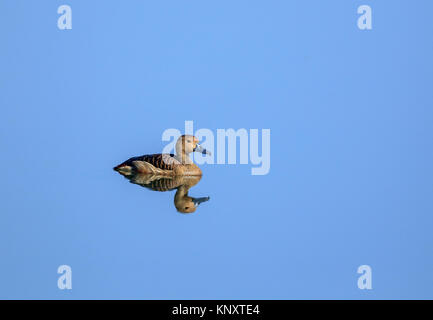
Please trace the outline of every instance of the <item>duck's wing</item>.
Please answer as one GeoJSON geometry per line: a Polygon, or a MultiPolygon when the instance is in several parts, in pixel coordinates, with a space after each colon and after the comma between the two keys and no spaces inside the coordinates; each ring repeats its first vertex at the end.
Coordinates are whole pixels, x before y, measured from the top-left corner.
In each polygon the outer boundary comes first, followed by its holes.
{"type": "Polygon", "coordinates": [[[148,163],[152,165],[156,168],[163,170],[174,170],[174,166],[181,164],[177,159],[176,159],[174,154],[153,154],[151,155],[145,155],[138,158],[140,159],[136,159],[133,161],[143,161],[148,163]]]}
{"type": "Polygon", "coordinates": [[[154,167],[158,169],[165,170],[174,170],[174,166],[181,164],[177,159],[174,154],[151,154],[149,155],[145,155],[131,158],[126,161],[115,168],[119,168],[127,166],[134,166],[138,162],[145,162],[150,164],[154,167]]]}

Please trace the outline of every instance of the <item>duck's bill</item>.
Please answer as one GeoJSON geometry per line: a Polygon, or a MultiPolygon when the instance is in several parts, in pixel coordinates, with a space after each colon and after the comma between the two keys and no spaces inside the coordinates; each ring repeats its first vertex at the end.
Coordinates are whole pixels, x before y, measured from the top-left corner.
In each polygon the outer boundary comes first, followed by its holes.
{"type": "Polygon", "coordinates": [[[194,148],[194,152],[199,152],[203,154],[208,155],[210,156],[211,154],[211,152],[210,152],[201,146],[202,145],[196,144],[196,147],[194,148]]]}
{"type": "Polygon", "coordinates": [[[196,207],[202,203],[207,201],[211,198],[209,197],[202,197],[198,198],[192,198],[192,200],[194,204],[195,208],[196,207]]]}

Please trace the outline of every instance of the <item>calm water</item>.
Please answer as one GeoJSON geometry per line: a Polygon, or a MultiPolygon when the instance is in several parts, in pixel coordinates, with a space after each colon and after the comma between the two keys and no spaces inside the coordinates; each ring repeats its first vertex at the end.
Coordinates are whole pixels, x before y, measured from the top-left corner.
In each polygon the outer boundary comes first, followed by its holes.
{"type": "Polygon", "coordinates": [[[73,1],[73,30],[57,30],[59,1],[0,1],[0,107],[0,163],[2,170],[0,182],[0,298],[75,299],[101,298],[252,299],[332,298],[359,299],[394,298],[433,298],[433,215],[433,123],[433,61],[431,1],[373,2],[373,31],[361,31],[356,27],[358,1],[238,1],[149,4],[134,0],[126,4],[104,1],[73,1]],[[161,141],[162,132],[170,127],[183,131],[185,120],[193,120],[195,129],[271,128],[271,169],[269,175],[251,176],[251,165],[201,165],[204,177],[187,192],[191,198],[211,197],[188,215],[176,210],[175,190],[160,192],[131,183],[111,168],[131,156],[160,152],[166,143],[161,141]],[[367,264],[373,269],[373,290],[358,290],[358,266],[367,264]],[[57,268],[64,263],[72,268],[72,290],[57,289],[57,268]]]}

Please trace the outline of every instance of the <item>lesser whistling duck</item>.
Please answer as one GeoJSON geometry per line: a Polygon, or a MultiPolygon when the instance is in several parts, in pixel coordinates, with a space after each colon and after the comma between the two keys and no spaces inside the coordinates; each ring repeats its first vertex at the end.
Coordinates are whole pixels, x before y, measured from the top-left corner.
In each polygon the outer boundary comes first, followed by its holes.
{"type": "Polygon", "coordinates": [[[199,152],[210,155],[208,151],[198,144],[198,139],[191,135],[183,135],[176,141],[176,155],[172,154],[153,154],[133,157],[113,168],[115,170],[121,172],[135,172],[147,174],[168,175],[202,175],[202,172],[198,166],[190,159],[189,154],[193,152],[199,152]]]}

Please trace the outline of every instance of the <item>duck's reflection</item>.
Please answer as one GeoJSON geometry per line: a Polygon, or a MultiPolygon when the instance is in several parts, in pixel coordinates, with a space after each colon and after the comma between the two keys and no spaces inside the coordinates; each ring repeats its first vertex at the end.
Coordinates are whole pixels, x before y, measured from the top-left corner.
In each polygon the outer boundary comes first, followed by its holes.
{"type": "Polygon", "coordinates": [[[189,196],[188,193],[189,189],[197,184],[201,180],[201,176],[166,176],[147,174],[142,174],[134,172],[124,173],[118,172],[122,175],[130,181],[130,182],[152,190],[162,192],[171,191],[177,189],[174,198],[174,204],[177,210],[182,213],[194,213],[200,204],[209,200],[209,197],[203,197],[197,198],[189,196]]]}

